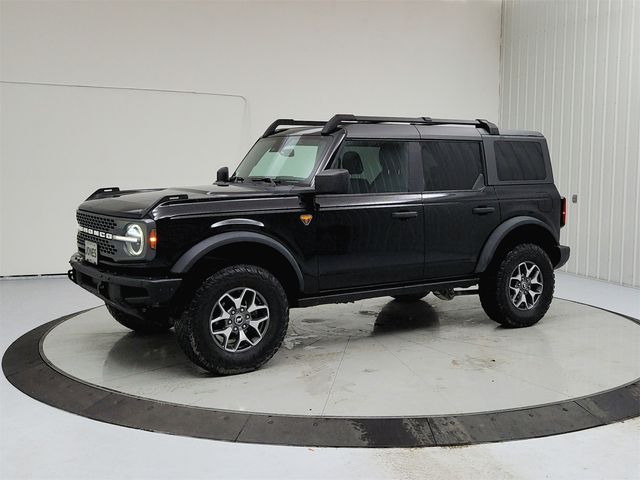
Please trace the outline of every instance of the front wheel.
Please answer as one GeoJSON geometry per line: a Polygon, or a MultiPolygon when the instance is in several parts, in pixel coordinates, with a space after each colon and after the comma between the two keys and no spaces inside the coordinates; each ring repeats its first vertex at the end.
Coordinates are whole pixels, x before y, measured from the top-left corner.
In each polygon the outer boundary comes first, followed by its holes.
{"type": "Polygon", "coordinates": [[[535,324],[544,316],[548,309],[552,300],[555,283],[553,266],[546,252],[536,244],[521,244],[516,246],[505,255],[496,266],[486,272],[481,279],[479,289],[481,303],[488,316],[505,327],[527,327],[535,324]]]}
{"type": "Polygon", "coordinates": [[[195,293],[189,305],[175,325],[178,341],[185,354],[196,364],[214,374],[223,375],[242,373],[257,369],[269,360],[279,348],[285,336],[288,325],[288,301],[283,287],[271,273],[255,265],[235,265],[223,269],[206,279],[195,293]]]}

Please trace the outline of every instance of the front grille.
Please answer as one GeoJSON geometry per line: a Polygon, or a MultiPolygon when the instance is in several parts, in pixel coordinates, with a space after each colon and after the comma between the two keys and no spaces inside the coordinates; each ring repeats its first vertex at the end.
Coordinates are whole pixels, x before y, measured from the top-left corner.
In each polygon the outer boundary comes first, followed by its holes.
{"type": "Polygon", "coordinates": [[[81,212],[77,212],[77,221],[80,226],[85,227],[92,229],[111,233],[116,227],[116,222],[111,219],[95,215],[93,215],[81,212]]]}
{"type": "MultiPolygon", "coordinates": [[[[76,217],[79,226],[104,233],[113,233],[117,226],[116,222],[112,219],[96,215],[89,214],[82,212],[77,212],[76,217]]],[[[98,245],[98,250],[100,255],[112,257],[116,255],[117,251],[117,247],[112,240],[102,237],[79,231],[77,234],[77,242],[79,250],[84,251],[84,243],[86,240],[94,242],[98,245]]]]}

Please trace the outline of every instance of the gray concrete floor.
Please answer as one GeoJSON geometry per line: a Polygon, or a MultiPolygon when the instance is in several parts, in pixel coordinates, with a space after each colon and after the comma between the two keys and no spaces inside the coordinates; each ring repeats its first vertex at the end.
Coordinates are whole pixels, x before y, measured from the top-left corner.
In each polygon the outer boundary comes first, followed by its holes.
{"type": "MultiPolygon", "coordinates": [[[[235,444],[171,436],[123,428],[90,420],[52,408],[31,399],[15,389],[2,377],[0,384],[0,478],[8,478],[368,478],[501,478],[640,478],[640,420],[636,419],[604,427],[547,438],[455,448],[397,449],[375,450],[349,449],[323,449],[235,444]]],[[[15,338],[38,325],[62,315],[99,304],[94,298],[61,278],[0,280],[0,347],[3,352],[15,338]]],[[[557,293],[559,297],[597,305],[640,317],[640,293],[636,290],[559,273],[557,293]]]]}
{"type": "Polygon", "coordinates": [[[619,387],[640,378],[640,327],[629,319],[604,310],[556,298],[542,321],[528,329],[503,329],[485,315],[476,296],[464,296],[445,302],[431,295],[420,302],[402,303],[386,297],[350,303],[291,310],[287,339],[274,357],[263,368],[246,374],[223,377],[206,376],[185,357],[172,333],[140,337],[116,322],[104,307],[93,309],[60,324],[47,335],[42,346],[46,358],[61,371],[83,381],[128,394],[161,401],[223,410],[292,415],[363,417],[446,415],[510,409],[559,402],[619,387]]]}

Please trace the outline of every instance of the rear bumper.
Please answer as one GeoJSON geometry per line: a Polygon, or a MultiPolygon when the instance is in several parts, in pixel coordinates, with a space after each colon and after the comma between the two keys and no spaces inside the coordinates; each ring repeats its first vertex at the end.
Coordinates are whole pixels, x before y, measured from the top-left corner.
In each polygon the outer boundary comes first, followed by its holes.
{"type": "Polygon", "coordinates": [[[570,256],[570,247],[561,245],[558,246],[559,256],[559,260],[555,266],[554,264],[554,268],[556,269],[560,268],[566,264],[570,256]]]}
{"type": "Polygon", "coordinates": [[[130,313],[135,313],[141,309],[148,308],[158,308],[167,306],[175,295],[182,282],[181,278],[162,278],[123,276],[103,271],[84,262],[80,254],[74,254],[69,261],[71,268],[68,273],[70,280],[110,304],[130,313]]]}

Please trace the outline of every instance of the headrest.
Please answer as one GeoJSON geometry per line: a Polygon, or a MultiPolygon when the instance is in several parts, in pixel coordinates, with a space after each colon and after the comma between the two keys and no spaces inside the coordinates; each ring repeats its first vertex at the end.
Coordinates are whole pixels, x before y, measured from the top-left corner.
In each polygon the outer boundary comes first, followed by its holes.
{"type": "Polygon", "coordinates": [[[399,173],[402,162],[402,152],[401,147],[394,143],[383,143],[380,148],[379,158],[382,168],[387,172],[392,172],[399,173]]]}
{"type": "Polygon", "coordinates": [[[348,151],[343,154],[342,159],[342,167],[349,171],[350,174],[361,174],[363,171],[363,166],[362,161],[360,156],[357,152],[353,151],[348,151]]]}

